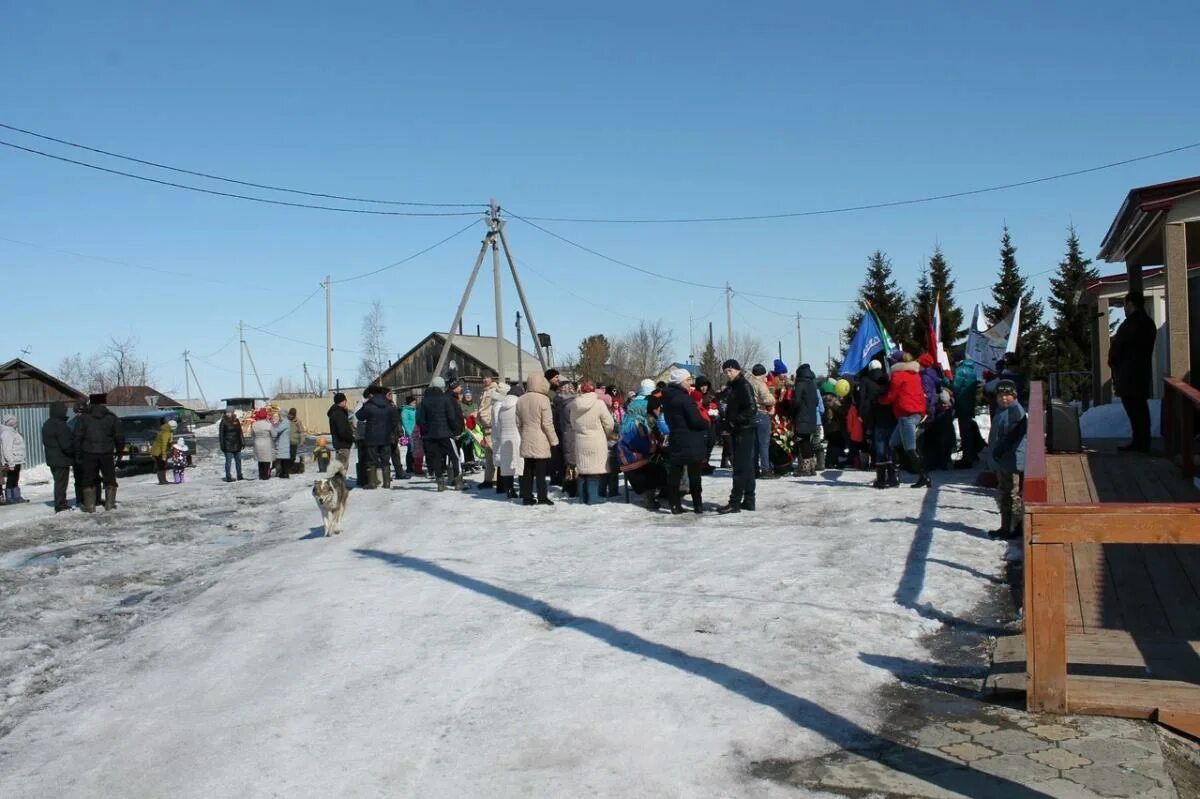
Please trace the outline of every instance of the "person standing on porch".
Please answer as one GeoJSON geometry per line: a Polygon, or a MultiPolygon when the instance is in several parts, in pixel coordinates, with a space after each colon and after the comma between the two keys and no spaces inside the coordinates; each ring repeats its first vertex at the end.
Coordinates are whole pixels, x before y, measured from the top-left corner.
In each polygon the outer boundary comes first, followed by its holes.
{"type": "Polygon", "coordinates": [[[1124,452],[1149,452],[1151,443],[1150,416],[1148,401],[1152,391],[1153,358],[1157,328],[1155,323],[1144,310],[1144,297],[1142,293],[1134,291],[1128,293],[1124,299],[1125,320],[1117,330],[1111,341],[1108,363],[1112,369],[1114,386],[1121,400],[1131,425],[1132,439],[1129,444],[1117,448],[1124,452]]]}

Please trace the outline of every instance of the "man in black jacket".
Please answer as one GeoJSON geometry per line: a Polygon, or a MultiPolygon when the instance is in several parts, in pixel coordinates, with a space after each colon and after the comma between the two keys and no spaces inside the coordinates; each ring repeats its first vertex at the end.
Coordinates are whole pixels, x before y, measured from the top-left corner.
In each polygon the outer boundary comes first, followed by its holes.
{"type": "Polygon", "coordinates": [[[1141,292],[1130,292],[1124,299],[1125,320],[1118,329],[1111,340],[1108,362],[1113,371],[1113,383],[1131,423],[1132,439],[1130,444],[1118,447],[1119,451],[1149,452],[1151,443],[1150,416],[1148,402],[1151,392],[1154,347],[1158,327],[1143,309],[1144,298],[1141,292]]]}
{"type": "MultiPolygon", "coordinates": [[[[392,417],[390,424],[392,431],[389,446],[391,465],[395,472],[396,479],[405,480],[410,479],[405,470],[404,461],[400,455],[399,446],[403,431],[401,421],[400,411],[395,403],[394,390],[388,389],[385,396],[391,408],[390,412],[392,417]]],[[[388,467],[384,466],[385,472],[388,467]]]]}
{"type": "Polygon", "coordinates": [[[330,426],[331,441],[338,461],[342,463],[344,469],[348,470],[350,459],[350,452],[354,445],[354,429],[350,419],[350,413],[347,406],[348,400],[344,393],[339,392],[334,395],[333,404],[327,412],[330,426]]]}
{"type": "Polygon", "coordinates": [[[54,486],[54,512],[71,510],[66,499],[66,490],[75,450],[73,437],[67,423],[67,410],[64,402],[52,402],[50,406],[50,418],[42,425],[42,439],[45,452],[45,460],[52,473],[54,486]]]}
{"type": "Polygon", "coordinates": [[[754,392],[737,360],[730,359],[724,362],[722,368],[728,380],[727,389],[728,394],[725,417],[725,423],[731,434],[733,481],[729,502],[717,510],[722,514],[734,513],[744,510],[755,511],[755,491],[756,432],[755,425],[757,410],[754,392]]]}
{"type": "Polygon", "coordinates": [[[234,479],[231,474],[231,465],[236,465],[237,480],[244,480],[240,453],[244,448],[244,437],[241,423],[237,418],[233,408],[227,408],[219,424],[219,436],[220,448],[225,458],[225,482],[233,482],[234,479]]]}
{"type": "Polygon", "coordinates": [[[363,438],[370,455],[368,480],[365,488],[378,488],[379,480],[376,469],[382,470],[382,486],[386,489],[391,487],[391,471],[390,456],[392,436],[399,424],[399,413],[388,400],[386,389],[379,387],[373,389],[370,398],[356,413],[357,419],[366,426],[363,438]]]}
{"type": "Polygon", "coordinates": [[[801,364],[796,373],[792,405],[792,416],[794,436],[798,451],[798,473],[803,476],[811,476],[815,474],[816,464],[814,438],[818,428],[818,393],[815,376],[809,364],[801,364]]]}
{"type": "Polygon", "coordinates": [[[463,432],[465,425],[460,404],[453,397],[445,392],[445,379],[435,375],[423,396],[417,411],[416,424],[420,427],[425,451],[427,471],[435,477],[438,491],[444,491],[447,458],[452,456],[452,440],[463,432]]]}
{"type": "Polygon", "coordinates": [[[672,505],[672,513],[676,515],[685,513],[681,503],[680,481],[685,468],[687,471],[693,509],[696,514],[702,513],[702,492],[701,470],[707,455],[707,437],[709,425],[690,393],[693,384],[691,374],[683,369],[673,369],[670,374],[669,383],[664,393],[662,408],[669,431],[667,492],[672,505]]]}
{"type": "Polygon", "coordinates": [[[83,485],[83,511],[94,512],[101,478],[105,489],[104,506],[106,510],[116,509],[116,482],[114,456],[125,447],[123,429],[119,418],[104,405],[104,395],[94,395],[88,410],[80,419],[74,430],[74,441],[76,450],[81,453],[83,485]]]}

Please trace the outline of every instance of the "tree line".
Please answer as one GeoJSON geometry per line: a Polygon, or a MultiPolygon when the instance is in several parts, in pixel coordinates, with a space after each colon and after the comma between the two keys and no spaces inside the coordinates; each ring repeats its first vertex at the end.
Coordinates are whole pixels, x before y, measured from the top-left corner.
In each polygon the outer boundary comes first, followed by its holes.
{"type": "MultiPolygon", "coordinates": [[[[984,313],[992,324],[1008,315],[1021,302],[1021,313],[1018,352],[1021,370],[1032,379],[1044,379],[1049,373],[1087,371],[1091,365],[1090,327],[1086,308],[1080,304],[1080,296],[1087,282],[1099,277],[1090,260],[1083,256],[1076,230],[1069,225],[1064,254],[1050,283],[1049,304],[1054,316],[1049,322],[1044,319],[1045,310],[1018,263],[1017,250],[1008,227],[1003,226],[999,250],[999,272],[991,288],[990,301],[983,304],[984,313]]],[[[891,259],[880,249],[869,255],[865,278],[842,336],[842,347],[848,347],[869,304],[885,328],[908,352],[921,353],[929,349],[928,328],[935,298],[939,301],[942,343],[949,353],[965,335],[968,320],[955,298],[955,281],[945,254],[937,245],[922,271],[911,297],[900,288],[894,276],[891,259]]],[[[1084,381],[1068,382],[1068,393],[1077,393],[1084,381]]],[[[831,374],[836,372],[840,359],[827,364],[831,374]]]]}

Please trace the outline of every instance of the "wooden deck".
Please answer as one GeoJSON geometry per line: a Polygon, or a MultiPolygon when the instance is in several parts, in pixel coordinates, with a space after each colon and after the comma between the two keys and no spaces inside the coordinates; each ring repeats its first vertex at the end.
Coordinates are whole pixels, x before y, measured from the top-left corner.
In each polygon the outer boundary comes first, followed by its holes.
{"type": "MultiPolygon", "coordinates": [[[[1065,544],[1064,567],[1066,646],[1066,703],[1068,712],[1158,719],[1196,735],[1200,733],[1200,546],[1165,543],[1107,544],[1077,541],[1065,544]]],[[[1046,454],[1046,501],[1051,504],[1100,505],[1115,503],[1200,503],[1200,490],[1180,476],[1179,468],[1162,456],[1117,453],[1113,442],[1095,441],[1081,454],[1046,454]]],[[[1027,643],[1024,635],[999,639],[988,685],[999,690],[1026,690],[1027,643]]]]}

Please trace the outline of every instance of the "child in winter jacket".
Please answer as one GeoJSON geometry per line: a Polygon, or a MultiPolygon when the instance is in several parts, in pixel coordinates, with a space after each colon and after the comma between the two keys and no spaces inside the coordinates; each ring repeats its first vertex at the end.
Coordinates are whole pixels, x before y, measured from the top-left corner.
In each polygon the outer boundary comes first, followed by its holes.
{"type": "Polygon", "coordinates": [[[1011,540],[1021,537],[1023,530],[1023,512],[1022,497],[1025,460],[1026,432],[1028,421],[1026,412],[1017,398],[1018,389],[1013,381],[1005,379],[998,382],[996,389],[997,410],[992,420],[988,446],[991,465],[998,477],[1001,524],[999,529],[989,532],[990,537],[1011,540]]]}
{"type": "Polygon", "coordinates": [[[172,475],[174,483],[181,484],[184,480],[184,474],[187,464],[188,446],[182,437],[179,437],[171,447],[168,463],[172,469],[172,475]]]}
{"type": "Polygon", "coordinates": [[[317,463],[319,472],[326,473],[330,460],[330,454],[325,437],[322,436],[317,438],[313,453],[313,460],[317,463]]]}
{"type": "Polygon", "coordinates": [[[21,495],[19,484],[20,472],[26,460],[26,450],[24,438],[18,430],[16,416],[4,416],[3,422],[0,426],[0,471],[4,476],[4,504],[25,502],[21,495]]]}

